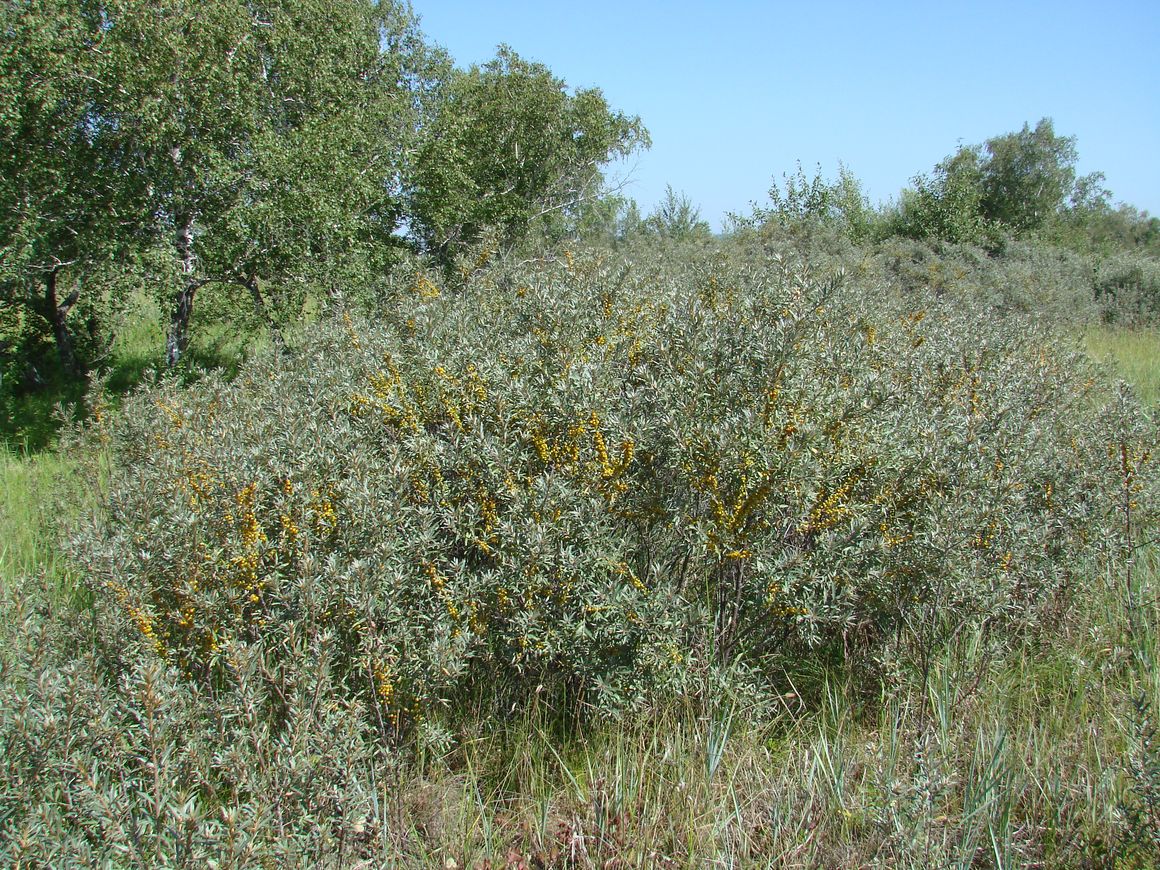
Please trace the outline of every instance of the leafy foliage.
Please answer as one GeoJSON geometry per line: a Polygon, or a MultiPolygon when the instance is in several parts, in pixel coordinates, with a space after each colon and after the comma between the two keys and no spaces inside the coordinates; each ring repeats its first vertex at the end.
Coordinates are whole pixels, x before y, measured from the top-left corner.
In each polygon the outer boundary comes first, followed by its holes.
{"type": "Polygon", "coordinates": [[[799,162],[795,175],[784,174],[782,184],[773,184],[769,191],[770,203],[769,207],[755,206],[751,216],[732,215],[735,224],[740,228],[761,227],[799,235],[808,235],[822,229],[838,232],[856,243],[868,241],[874,231],[875,216],[858,180],[846,166],[840,164],[838,178],[832,182],[825,180],[819,166],[813,178],[809,180],[799,162]]]}
{"type": "Polygon", "coordinates": [[[417,104],[423,100],[434,64],[410,13],[394,1],[257,5],[226,1],[157,7],[114,0],[100,3],[7,4],[4,11],[4,30],[15,37],[5,47],[0,139],[5,147],[0,235],[5,293],[19,289],[51,325],[65,366],[77,369],[65,320],[100,260],[141,255],[164,244],[170,252],[171,266],[155,276],[166,306],[173,312],[168,351],[171,364],[184,352],[195,292],[210,281],[231,285],[262,307],[295,284],[361,277],[390,265],[401,215],[401,176],[417,132],[417,104]],[[57,299],[58,276],[68,286],[57,299]],[[41,299],[30,286],[44,283],[41,299]]]}
{"type": "Polygon", "coordinates": [[[1095,298],[1100,307],[1105,322],[1118,322],[1128,325],[1155,323],[1160,317],[1160,264],[1155,259],[1138,257],[1122,254],[1105,260],[1100,266],[1095,281],[1095,298]]]}
{"type": "Polygon", "coordinates": [[[905,191],[894,218],[895,232],[913,238],[935,238],[953,242],[966,242],[998,249],[1004,234],[1021,236],[1048,228],[1064,216],[1069,202],[1090,203],[1097,196],[1098,175],[1077,180],[1074,167],[1077,157],[1074,137],[1056,136],[1050,119],[1041,119],[1033,130],[1026,124],[1020,132],[993,137],[980,146],[963,146],[936,166],[932,176],[915,177],[913,189],[905,191]]]}
{"type": "Polygon", "coordinates": [[[453,71],[443,87],[437,111],[425,126],[423,143],[408,183],[410,229],[424,250],[439,255],[445,264],[458,246],[476,243],[486,229],[496,230],[505,246],[523,237],[536,220],[560,217],[600,193],[603,163],[649,144],[640,120],[611,110],[598,89],[581,89],[569,95],[564,84],[542,65],[524,60],[508,47],[501,47],[492,62],[463,71],[453,71]]]}
{"type": "Polygon", "coordinates": [[[172,317],[168,350],[170,364],[184,353],[195,293],[208,282],[231,285],[276,320],[272,303],[293,312],[303,284],[362,284],[396,264],[404,230],[447,263],[488,230],[508,244],[521,238],[536,219],[558,217],[599,192],[602,164],[648,142],[639,120],[611,111],[597,89],[569,93],[544,66],[524,61],[506,48],[486,67],[456,72],[442,55],[426,47],[410,13],[396,2],[251,5],[222,1],[157,9],[134,3],[60,4],[60,10],[5,7],[12,30],[29,36],[7,53],[7,156],[23,164],[9,166],[5,213],[23,217],[20,226],[2,227],[8,271],[53,276],[60,268],[134,239],[117,221],[126,222],[141,244],[163,242],[171,250],[172,266],[163,283],[172,317]],[[24,92],[30,80],[45,86],[24,92]]]}
{"type": "Polygon", "coordinates": [[[236,285],[263,305],[259,282],[301,280],[343,259],[376,260],[399,222],[401,161],[414,137],[416,92],[426,76],[426,52],[410,14],[396,3],[265,4],[261,9],[230,2],[150,10],[133,3],[109,11],[108,51],[120,51],[123,98],[112,111],[129,163],[140,166],[150,186],[157,233],[171,241],[182,278],[172,300],[173,319],[168,351],[171,363],[184,351],[189,313],[197,287],[211,281],[236,285]]]}
{"type": "Polygon", "coordinates": [[[936,166],[932,176],[915,176],[913,189],[904,190],[894,220],[894,230],[898,235],[916,239],[934,238],[955,243],[971,243],[997,249],[1001,242],[1000,229],[989,222],[981,211],[982,183],[979,149],[961,148],[954,156],[947,158],[936,166]]]}
{"type": "Polygon", "coordinates": [[[501,721],[481,710],[456,747],[436,725],[421,726],[413,754],[386,748],[361,707],[334,682],[326,637],[300,633],[289,648],[239,650],[237,684],[230,693],[196,691],[174,666],[162,667],[137,630],[112,608],[80,613],[59,602],[59,590],[36,577],[6,578],[0,596],[8,616],[0,630],[0,860],[12,865],[155,866],[425,866],[454,859],[459,866],[607,867],[608,862],[701,865],[723,857],[737,864],[761,864],[791,849],[812,865],[885,863],[910,868],[1000,860],[1065,866],[1118,860],[1126,866],[1150,866],[1156,854],[1146,802],[1155,796],[1154,754],[1124,713],[1120,691],[1129,682],[1120,633],[1125,623],[1157,625],[1153,594],[1147,612],[1131,612],[1103,576],[1084,585],[1065,617],[1033,635],[1031,643],[990,667],[970,634],[933,664],[931,680],[898,685],[877,710],[860,709],[858,688],[831,683],[815,705],[786,693],[783,714],[766,726],[735,698],[722,692],[705,709],[683,703],[569,738],[541,697],[501,721]],[[265,712],[280,703],[287,710],[286,725],[272,728],[265,712]]]}
{"type": "Polygon", "coordinates": [[[75,540],[73,554],[98,600],[120,612],[159,656],[206,690],[229,690],[234,650],[278,648],[305,632],[330,638],[330,671],[387,735],[400,735],[468,698],[545,691],[574,712],[613,713],[696,686],[715,668],[741,668],[738,685],[756,686],[807,659],[874,671],[921,666],[945,640],[974,625],[1000,645],[1073,582],[1060,561],[1116,534],[1109,514],[1126,466],[1142,486],[1151,452],[1148,430],[1101,415],[1079,359],[1060,355],[1047,334],[1017,322],[983,325],[953,305],[914,309],[903,299],[884,301],[774,260],[755,266],[695,256],[665,271],[568,253],[554,266],[480,273],[456,294],[419,272],[383,322],[320,330],[297,355],[263,357],[231,384],[213,378],[191,393],[163,386],[136,398],[110,433],[119,461],[110,496],[114,512],[75,540]]]}
{"type": "Polygon", "coordinates": [[[666,186],[666,193],[664,198],[644,221],[641,230],[664,239],[679,242],[685,242],[697,239],[705,240],[711,236],[711,230],[709,224],[701,218],[699,208],[693,204],[687,195],[675,192],[671,186],[666,186]]]}
{"type": "Polygon", "coordinates": [[[94,498],[72,493],[66,563],[46,541],[52,511],[25,504],[5,458],[0,653],[0,859],[16,865],[359,866],[499,858],[514,866],[747,863],[792,854],[819,865],[1103,862],[1118,851],[1144,863],[1156,855],[1155,598],[1131,572],[1156,523],[1155,423],[1125,392],[1109,403],[1097,372],[1055,335],[1050,324],[1149,323],[1160,317],[1156,219],[1112,201],[1098,174],[1076,179],[1074,139],[1056,136],[1050,121],[956,151],[889,209],[875,212],[845,166],[836,181],[788,174],[727,244],[714,240],[692,201],[671,189],[652,215],[602,188],[601,166],[649,142],[641,123],[503,47],[491,63],[462,72],[425,44],[410,10],[397,2],[150,3],[52,0],[3,6],[0,25],[0,400],[41,384],[52,347],[74,393],[107,349],[127,301],[154,286],[171,312],[169,360],[181,356],[194,301],[213,318],[251,300],[269,326],[353,304],[373,316],[337,316],[200,383],[152,382],[113,413],[100,389],[90,395],[91,428],[61,448],[88,457],[94,498]],[[529,252],[528,239],[595,239],[604,249],[529,252]],[[555,738],[603,717],[627,721],[628,731],[582,728],[583,754],[555,738]],[[1095,566],[1124,567],[1124,588],[1094,579],[1095,566]],[[592,748],[588,740],[626,732],[642,743],[592,748]],[[876,721],[861,708],[880,689],[891,696],[876,721]],[[529,718],[495,731],[487,723],[520,708],[529,718]],[[1103,698],[1105,735],[1086,723],[1103,698]],[[1120,753],[1119,776],[1096,771],[1120,753]]]}
{"type": "Polygon", "coordinates": [[[108,331],[111,317],[101,317],[85,334],[77,326],[109,311],[100,288],[109,262],[122,255],[138,235],[144,180],[127,179],[119,159],[105,146],[108,133],[99,110],[113,94],[108,60],[101,50],[99,15],[83,4],[55,2],[42,4],[6,4],[0,12],[0,27],[6,36],[0,58],[0,301],[6,322],[0,328],[0,341],[7,345],[4,361],[17,363],[4,373],[9,380],[34,374],[46,355],[39,346],[49,336],[54,341],[61,369],[75,379],[99,356],[100,344],[91,333],[108,331]]]}
{"type": "Polygon", "coordinates": [[[1038,229],[1046,225],[1063,207],[1076,182],[1074,166],[1077,159],[1074,137],[1062,137],[1055,135],[1051,119],[1041,119],[1033,130],[1026,123],[1021,131],[992,138],[984,144],[987,155],[982,167],[980,210],[985,219],[999,224],[1018,234],[1038,229]]]}

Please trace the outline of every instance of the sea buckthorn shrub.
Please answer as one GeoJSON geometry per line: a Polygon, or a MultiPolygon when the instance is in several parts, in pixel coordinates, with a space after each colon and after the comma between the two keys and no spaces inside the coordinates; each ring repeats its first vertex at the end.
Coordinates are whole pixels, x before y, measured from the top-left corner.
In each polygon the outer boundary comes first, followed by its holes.
{"type": "Polygon", "coordinates": [[[1094,287],[1095,297],[1104,321],[1128,326],[1155,325],[1160,319],[1160,263],[1155,258],[1125,253],[1106,259],[1097,266],[1094,287]]]}
{"type": "Polygon", "coordinates": [[[699,691],[726,667],[755,691],[801,661],[920,665],[933,646],[972,626],[998,644],[1061,603],[1085,570],[1084,557],[1113,544],[1146,518],[1151,482],[1151,425],[1122,400],[1103,408],[1102,387],[1082,359],[1025,319],[978,316],[953,300],[926,300],[777,259],[733,259],[726,250],[631,263],[606,253],[564,251],[547,261],[467,270],[459,285],[418,271],[377,322],[346,317],[318,327],[298,349],[260,355],[231,382],[210,376],[188,390],[165,382],[134,395],[105,433],[115,458],[106,511],[76,532],[70,549],[101,606],[117,613],[145,649],[209,692],[230,691],[242,653],[316,642],[327,650],[328,684],[360,702],[383,735],[399,736],[480,698],[507,703],[545,693],[576,711],[612,713],[672,694],[699,691]]]}
{"type": "Polygon", "coordinates": [[[400,781],[401,755],[381,740],[361,698],[345,693],[327,661],[335,644],[322,633],[286,635],[285,643],[263,650],[259,644],[233,648],[230,692],[202,691],[178,670],[156,656],[152,642],[117,608],[79,609],[61,605],[55,579],[37,575],[4,579],[0,593],[6,619],[0,629],[0,863],[8,867],[326,867],[381,866],[393,844],[383,805],[382,781],[400,781]]]}
{"type": "Polygon", "coordinates": [[[1099,320],[1101,311],[1097,288],[1093,287],[1094,264],[1092,259],[1064,249],[1041,243],[1012,240],[1007,243],[1003,255],[997,256],[972,245],[891,238],[883,241],[866,253],[867,270],[916,300],[934,296],[1002,315],[1012,313],[1039,318],[1060,325],[1082,325],[1099,320]]]}

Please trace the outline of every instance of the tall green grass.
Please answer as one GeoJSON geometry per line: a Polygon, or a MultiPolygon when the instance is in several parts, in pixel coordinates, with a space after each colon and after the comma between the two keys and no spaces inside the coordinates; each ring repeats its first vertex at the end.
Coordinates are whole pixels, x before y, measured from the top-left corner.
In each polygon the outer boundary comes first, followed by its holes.
{"type": "Polygon", "coordinates": [[[107,470],[107,457],[98,453],[79,454],[55,449],[34,453],[16,453],[0,448],[0,589],[18,588],[31,577],[51,592],[54,605],[85,608],[89,597],[76,579],[61,551],[61,535],[78,513],[100,501],[103,481],[107,470]]]}
{"type": "Polygon", "coordinates": [[[43,570],[54,573],[59,567],[54,525],[51,521],[52,490],[54,485],[67,471],[68,461],[53,453],[30,456],[0,450],[0,578],[5,584],[14,578],[43,570]]]}
{"type": "Polygon", "coordinates": [[[1106,326],[1090,327],[1085,334],[1085,341],[1089,354],[1096,360],[1110,364],[1117,373],[1134,388],[1144,404],[1154,408],[1160,400],[1160,329],[1152,328],[1129,329],[1106,326]]]}

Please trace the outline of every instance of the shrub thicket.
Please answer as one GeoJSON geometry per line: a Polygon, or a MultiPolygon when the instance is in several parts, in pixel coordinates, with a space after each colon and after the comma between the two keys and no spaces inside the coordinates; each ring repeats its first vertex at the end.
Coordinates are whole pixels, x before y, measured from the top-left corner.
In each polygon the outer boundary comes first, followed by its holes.
{"type": "Polygon", "coordinates": [[[1124,253],[1102,261],[1097,268],[1094,284],[1094,295],[1104,321],[1128,326],[1153,325],[1160,321],[1160,264],[1156,259],[1124,253]]]}
{"type": "Polygon", "coordinates": [[[865,254],[869,270],[917,302],[929,297],[948,298],[956,305],[973,308],[979,317],[1005,316],[1014,313],[1034,318],[1064,328],[1090,323],[1099,319],[1100,309],[1093,283],[1095,266],[1092,260],[1063,249],[1035,243],[1011,241],[1003,257],[996,257],[973,245],[914,241],[897,238],[883,242],[865,254]]]}
{"type": "MultiPolygon", "coordinates": [[[[542,692],[573,710],[611,713],[677,692],[694,692],[725,665],[751,689],[807,662],[871,669],[923,666],[941,643],[971,625],[997,643],[1065,599],[1081,557],[1123,534],[1122,498],[1137,502],[1150,454],[1144,426],[1120,407],[1102,409],[1089,367],[1023,319],[981,318],[950,302],[917,307],[909,298],[773,259],[749,266],[710,254],[643,266],[569,252],[553,263],[480,272],[454,290],[419,272],[379,323],[352,320],[321,328],[297,351],[259,356],[231,383],[211,376],[190,391],[162,383],[130,399],[116,423],[101,426],[116,455],[107,512],[77,533],[71,551],[102,607],[113,609],[146,649],[208,692],[231,691],[246,651],[318,647],[338,691],[358,701],[383,735],[396,737],[475,698],[504,704],[542,692]]],[[[295,685],[297,656],[271,657],[271,686],[295,685]]],[[[272,692],[268,714],[280,722],[287,714],[283,692],[272,692]]]]}

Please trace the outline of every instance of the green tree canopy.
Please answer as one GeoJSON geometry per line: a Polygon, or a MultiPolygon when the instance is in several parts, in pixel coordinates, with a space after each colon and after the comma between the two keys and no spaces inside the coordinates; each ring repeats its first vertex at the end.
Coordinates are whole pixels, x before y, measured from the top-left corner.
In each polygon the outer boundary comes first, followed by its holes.
{"type": "Polygon", "coordinates": [[[0,299],[17,320],[29,314],[53,332],[63,369],[76,374],[84,364],[75,351],[68,316],[85,289],[85,278],[100,264],[122,253],[141,235],[144,187],[142,178],[130,171],[110,144],[116,128],[106,108],[117,91],[104,48],[107,23],[99,4],[49,0],[40,3],[6,4],[0,9],[0,188],[0,299]]]}
{"type": "Polygon", "coordinates": [[[897,212],[894,216],[894,231],[910,238],[936,238],[951,242],[984,244],[993,236],[995,227],[985,218],[981,207],[983,168],[980,147],[963,147],[936,165],[931,175],[919,175],[912,180],[913,187],[903,191],[897,212]]]}
{"type": "Polygon", "coordinates": [[[1064,207],[1076,181],[1075,165],[1077,156],[1074,137],[1056,136],[1051,119],[1044,118],[1032,129],[1026,123],[1021,131],[991,138],[984,145],[986,156],[981,165],[980,192],[980,210],[985,219],[1001,224],[1018,234],[1042,228],[1064,207]]]}
{"type": "Polygon", "coordinates": [[[416,125],[416,112],[431,61],[410,11],[392,0],[266,0],[262,3],[214,0],[159,5],[113,0],[105,5],[108,53],[117,60],[118,100],[110,112],[123,160],[147,178],[155,233],[170,240],[181,279],[175,293],[167,355],[172,364],[183,353],[194,294],[204,283],[223,282],[246,288],[260,302],[259,281],[284,281],[391,237],[401,217],[401,177],[416,125]]]}
{"type": "Polygon", "coordinates": [[[0,283],[5,299],[39,312],[54,328],[63,359],[72,353],[65,318],[82,287],[85,270],[123,255],[168,251],[168,265],[154,282],[171,312],[166,358],[174,364],[186,349],[195,294],[210,282],[234,288],[265,311],[292,286],[364,282],[386,269],[408,244],[446,258],[458,244],[474,242],[486,228],[512,243],[537,222],[565,230],[579,221],[578,205],[602,193],[602,165],[649,142],[639,120],[611,110],[598,89],[569,90],[545,68],[501,48],[494,62],[465,71],[455,71],[443,52],[428,48],[409,8],[400,0],[179,0],[163,4],[124,0],[47,0],[3,5],[0,21],[5,37],[0,59],[0,283]],[[58,277],[68,272],[68,297],[57,298],[58,277]]]}
{"type": "Polygon", "coordinates": [[[781,185],[774,181],[768,192],[771,204],[767,207],[754,204],[751,216],[731,215],[732,222],[740,228],[751,227],[774,228],[796,234],[809,234],[819,228],[826,228],[843,233],[855,241],[861,241],[869,235],[875,215],[858,179],[846,165],[839,164],[838,178],[832,182],[825,179],[819,164],[812,179],[808,177],[799,162],[795,174],[783,173],[781,185]]]}
{"type": "Polygon", "coordinates": [[[994,246],[1005,232],[1016,236],[1045,230],[1062,217],[1074,201],[1090,201],[1100,178],[1089,176],[1077,180],[1075,138],[1056,136],[1051,119],[1041,119],[1033,130],[1027,123],[1021,131],[993,137],[981,145],[963,146],[936,166],[932,174],[916,176],[912,188],[904,191],[894,220],[897,233],[916,238],[932,238],[994,246]]]}
{"type": "Polygon", "coordinates": [[[476,241],[485,229],[497,230],[504,244],[520,239],[537,219],[560,215],[601,192],[603,164],[649,143],[640,119],[612,111],[598,89],[583,89],[572,92],[543,65],[524,60],[508,47],[501,46],[495,59],[485,65],[451,73],[444,85],[437,112],[425,129],[409,191],[411,232],[422,249],[447,259],[458,246],[476,241]]]}
{"type": "Polygon", "coordinates": [[[712,234],[709,223],[701,218],[700,209],[694,205],[687,195],[675,192],[671,185],[667,185],[665,197],[644,221],[644,229],[660,237],[680,241],[709,238],[712,234]]]}

